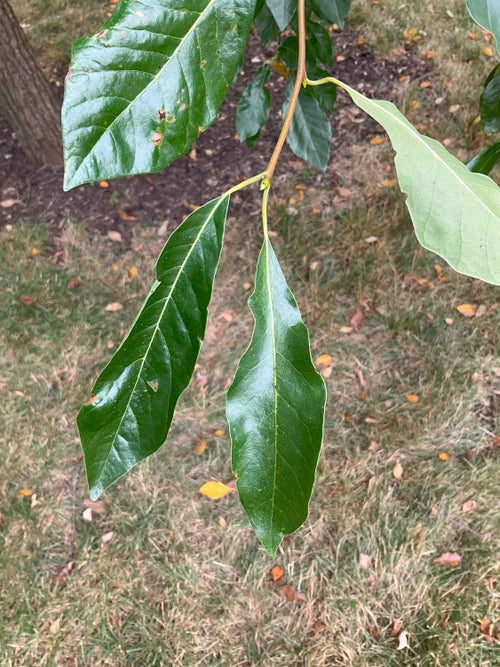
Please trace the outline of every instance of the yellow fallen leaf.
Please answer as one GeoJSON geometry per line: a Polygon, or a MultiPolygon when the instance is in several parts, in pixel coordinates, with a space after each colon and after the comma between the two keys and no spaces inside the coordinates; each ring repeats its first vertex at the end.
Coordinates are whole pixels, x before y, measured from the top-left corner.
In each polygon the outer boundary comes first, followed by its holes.
{"type": "Polygon", "coordinates": [[[391,187],[397,184],[397,179],[393,178],[394,179],[384,179],[380,181],[380,185],[383,187],[391,187]]]}
{"type": "Polygon", "coordinates": [[[123,307],[122,303],[116,302],[111,302],[113,303],[109,303],[105,308],[105,312],[115,312],[120,311],[123,307]]]}
{"type": "Polygon", "coordinates": [[[138,271],[137,267],[133,266],[128,270],[128,275],[129,279],[133,279],[138,273],[138,271]]]}
{"type": "Polygon", "coordinates": [[[442,461],[446,461],[444,462],[451,460],[451,456],[446,452],[445,451],[441,451],[438,454],[438,458],[442,461]]]}
{"type": "Polygon", "coordinates": [[[99,182],[99,186],[102,188],[108,188],[109,186],[109,182],[104,180],[99,182]]]}
{"type": "Polygon", "coordinates": [[[35,256],[39,255],[40,251],[37,247],[32,247],[31,252],[32,255],[35,256]]]}
{"type": "Polygon", "coordinates": [[[432,84],[428,81],[422,81],[420,84],[420,88],[425,89],[430,87],[431,85],[432,84]]]}
{"type": "Polygon", "coordinates": [[[18,490],[18,495],[24,497],[30,497],[33,495],[33,491],[29,489],[25,488],[22,488],[18,490]]]}
{"type": "Polygon", "coordinates": [[[331,364],[333,360],[331,355],[327,354],[322,354],[316,358],[315,363],[318,366],[327,366],[331,364]]]}
{"type": "Polygon", "coordinates": [[[214,500],[222,498],[234,491],[234,489],[222,483],[215,481],[210,481],[205,483],[200,487],[199,492],[209,498],[214,500]]]}
{"type": "Polygon", "coordinates": [[[50,624],[49,629],[50,634],[54,635],[58,633],[60,629],[61,620],[60,616],[59,618],[55,620],[50,624]]]}
{"type": "Polygon", "coordinates": [[[406,393],[405,396],[406,400],[409,402],[414,404],[419,402],[419,396],[415,394],[411,393],[406,393]]]}
{"type": "Polygon", "coordinates": [[[214,432],[214,436],[221,438],[225,437],[226,435],[225,431],[221,429],[216,429],[214,432]]]}
{"type": "Polygon", "coordinates": [[[493,57],[493,51],[491,47],[484,47],[483,50],[483,54],[488,57],[493,57]]]}
{"type": "Polygon", "coordinates": [[[207,448],[208,444],[206,440],[202,439],[198,441],[197,442],[194,448],[194,453],[198,455],[200,455],[204,453],[204,452],[207,448]]]}
{"type": "Polygon", "coordinates": [[[437,54],[437,52],[433,50],[430,50],[426,52],[425,55],[426,58],[430,59],[434,58],[437,54]]]}
{"type": "Polygon", "coordinates": [[[392,472],[393,476],[396,480],[401,480],[403,476],[403,470],[402,466],[398,461],[394,467],[392,472]]]}
{"type": "Polygon", "coordinates": [[[384,143],[385,139],[385,137],[378,135],[377,135],[370,140],[370,144],[374,145],[378,145],[384,143]]]}
{"type": "Polygon", "coordinates": [[[474,317],[476,313],[477,307],[473,304],[462,304],[458,306],[457,307],[456,309],[462,316],[467,317],[474,317]]]}

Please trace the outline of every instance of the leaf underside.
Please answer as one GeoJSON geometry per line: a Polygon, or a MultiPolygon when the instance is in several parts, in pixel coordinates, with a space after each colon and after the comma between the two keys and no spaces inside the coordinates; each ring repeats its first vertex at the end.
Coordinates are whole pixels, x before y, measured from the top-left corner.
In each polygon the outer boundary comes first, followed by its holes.
{"type": "Polygon", "coordinates": [[[269,240],[265,240],[260,254],[256,273],[255,290],[248,303],[256,321],[250,345],[240,361],[232,384],[228,392],[226,409],[232,444],[232,467],[236,476],[239,495],[250,522],[258,537],[269,553],[274,553],[284,536],[296,530],[306,520],[322,439],[326,392],[324,382],[315,370],[310,355],[309,336],[294,298],[288,287],[269,240]]]}
{"type": "Polygon", "coordinates": [[[493,34],[497,44],[497,48],[500,48],[500,2],[497,0],[467,0],[467,7],[473,19],[484,28],[493,34]]]}
{"type": "Polygon", "coordinates": [[[255,0],[151,0],[147,3],[137,0],[122,1],[113,16],[97,34],[75,43],[72,62],[65,85],[65,95],[62,114],[66,190],[86,182],[148,172],[158,172],[179,156],[187,152],[199,133],[212,123],[240,64],[255,6],[255,0]]]}
{"type": "Polygon", "coordinates": [[[79,411],[78,424],[83,448],[91,499],[96,500],[102,491],[137,463],[157,450],[166,438],[177,400],[190,381],[203,339],[214,278],[219,261],[229,200],[229,196],[225,195],[209,202],[192,213],[171,235],[158,260],[156,268],[157,279],[129,333],[94,385],[91,400],[79,411]]]}
{"type": "Polygon", "coordinates": [[[392,103],[367,98],[351,88],[342,84],[356,104],[385,128],[396,151],[395,164],[401,190],[407,194],[407,205],[419,242],[426,248],[441,256],[458,272],[495,284],[500,284],[500,188],[487,176],[469,171],[467,167],[448,152],[439,142],[420,134],[392,103]]]}

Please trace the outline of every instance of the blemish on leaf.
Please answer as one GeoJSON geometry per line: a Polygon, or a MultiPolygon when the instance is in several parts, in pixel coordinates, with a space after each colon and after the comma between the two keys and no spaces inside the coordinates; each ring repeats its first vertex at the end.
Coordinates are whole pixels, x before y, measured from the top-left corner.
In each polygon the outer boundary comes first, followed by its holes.
{"type": "Polygon", "coordinates": [[[163,139],[163,135],[161,132],[155,131],[152,136],[152,141],[155,146],[159,146],[161,143],[163,139]]]}
{"type": "Polygon", "coordinates": [[[149,380],[151,381],[147,381],[148,386],[156,393],[158,390],[159,386],[159,382],[156,380],[149,380]]]}
{"type": "Polygon", "coordinates": [[[99,398],[97,395],[92,395],[87,401],[85,404],[86,405],[93,405],[98,403],[100,399],[99,398]]]}
{"type": "Polygon", "coordinates": [[[157,111],[159,121],[161,122],[166,120],[167,114],[165,110],[161,109],[157,111]]]}
{"type": "Polygon", "coordinates": [[[207,63],[207,61],[206,60],[202,60],[200,63],[200,68],[203,69],[204,69],[207,63]]]}
{"type": "Polygon", "coordinates": [[[94,35],[94,39],[98,40],[105,36],[109,31],[109,29],[104,29],[94,35]]]}

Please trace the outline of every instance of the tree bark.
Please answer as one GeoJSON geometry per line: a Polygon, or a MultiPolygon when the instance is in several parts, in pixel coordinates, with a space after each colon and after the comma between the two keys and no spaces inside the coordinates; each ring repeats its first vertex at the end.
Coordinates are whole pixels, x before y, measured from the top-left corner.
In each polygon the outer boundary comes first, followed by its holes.
{"type": "Polygon", "coordinates": [[[16,134],[22,149],[31,161],[37,164],[59,168],[63,165],[60,120],[60,107],[43,73],[39,67],[29,46],[27,39],[14,14],[8,0],[0,0],[0,111],[16,134]]]}

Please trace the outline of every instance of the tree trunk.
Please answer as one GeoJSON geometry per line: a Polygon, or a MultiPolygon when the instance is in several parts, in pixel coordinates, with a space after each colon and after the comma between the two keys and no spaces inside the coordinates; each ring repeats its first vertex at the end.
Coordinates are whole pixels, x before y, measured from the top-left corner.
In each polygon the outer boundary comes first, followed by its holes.
{"type": "Polygon", "coordinates": [[[59,168],[63,165],[60,121],[60,108],[50,87],[35,59],[25,35],[16,18],[7,0],[0,0],[0,111],[16,134],[22,149],[30,159],[37,164],[59,168]]]}

